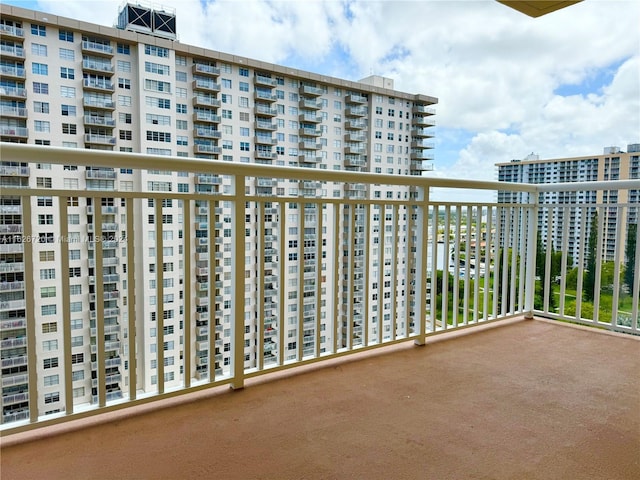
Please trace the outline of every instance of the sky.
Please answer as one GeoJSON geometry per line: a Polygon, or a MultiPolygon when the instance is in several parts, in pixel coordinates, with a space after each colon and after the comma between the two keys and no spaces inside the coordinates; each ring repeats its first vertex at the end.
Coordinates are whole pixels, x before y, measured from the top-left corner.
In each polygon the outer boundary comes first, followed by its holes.
{"type": "MultiPolygon", "coordinates": [[[[624,152],[628,144],[640,142],[640,1],[588,0],[539,18],[531,18],[492,0],[461,1],[457,0],[325,0],[156,0],[152,3],[176,9],[179,42],[355,81],[373,74],[393,78],[395,90],[437,97],[434,171],[427,174],[434,177],[497,180],[496,163],[525,158],[530,152],[539,155],[540,159],[601,154],[605,146],[619,146],[624,152]]],[[[1,0],[5,3],[113,27],[122,0],[1,0]]]]}

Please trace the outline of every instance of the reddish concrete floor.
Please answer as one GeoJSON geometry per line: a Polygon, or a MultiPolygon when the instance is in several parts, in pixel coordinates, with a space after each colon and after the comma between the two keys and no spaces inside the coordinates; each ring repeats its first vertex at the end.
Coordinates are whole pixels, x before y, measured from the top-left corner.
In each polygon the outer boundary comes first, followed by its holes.
{"type": "Polygon", "coordinates": [[[354,360],[344,360],[270,380],[250,383],[244,390],[197,394],[189,401],[173,402],[171,408],[154,408],[132,416],[133,410],[110,414],[106,423],[96,419],[84,422],[89,426],[35,439],[32,432],[3,438],[1,479],[308,479],[639,479],[640,471],[640,339],[536,320],[512,322],[453,338],[432,338],[424,348],[405,343],[391,348],[384,354],[368,354],[354,360]]]}

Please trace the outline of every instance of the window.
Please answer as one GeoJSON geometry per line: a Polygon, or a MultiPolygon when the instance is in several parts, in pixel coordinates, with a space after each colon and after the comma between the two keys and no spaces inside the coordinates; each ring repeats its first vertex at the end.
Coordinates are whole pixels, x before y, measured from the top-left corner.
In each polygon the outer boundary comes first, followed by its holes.
{"type": "Polygon", "coordinates": [[[34,108],[34,112],[48,114],[50,110],[49,109],[49,103],[47,102],[41,102],[35,101],[33,102],[34,108]]]}
{"type": "Polygon", "coordinates": [[[69,259],[72,260],[80,260],[81,256],[80,250],[76,249],[71,249],[73,250],[69,250],[69,259]]]}
{"type": "Polygon", "coordinates": [[[124,140],[132,140],[132,131],[130,130],[119,130],[119,139],[124,140]]]}
{"type": "Polygon", "coordinates": [[[31,46],[31,53],[36,56],[42,56],[46,57],[47,55],[47,46],[42,44],[33,43],[31,46]]]}
{"type": "Polygon", "coordinates": [[[60,29],[59,32],[59,40],[63,41],[72,42],[74,41],[74,33],[71,31],[60,29]]]}
{"type": "MultiPolygon", "coordinates": [[[[70,285],[70,295],[81,295],[82,293],[82,285],[70,285]]],[[[78,252],[79,252],[79,250],[75,250],[78,252]]]]}
{"type": "Polygon", "coordinates": [[[53,304],[49,305],[42,305],[41,308],[41,315],[43,316],[47,316],[56,315],[57,311],[57,305],[53,304]]]}
{"type": "Polygon", "coordinates": [[[177,145],[186,146],[188,146],[188,136],[182,136],[178,135],[177,138],[177,145]]]}
{"type": "Polygon", "coordinates": [[[41,225],[53,225],[53,215],[51,214],[39,214],[38,217],[38,224],[41,225]]]}
{"type": "Polygon", "coordinates": [[[165,99],[154,97],[145,97],[145,102],[147,106],[160,108],[163,109],[170,109],[170,101],[169,99],[165,99]]]}
{"type": "Polygon", "coordinates": [[[49,358],[43,359],[43,365],[45,369],[53,368],[58,367],[59,363],[58,357],[52,357],[54,358],[49,358]]]}
{"type": "Polygon", "coordinates": [[[185,120],[176,120],[176,129],[181,130],[188,130],[188,122],[185,120]]]}
{"type": "Polygon", "coordinates": [[[126,44],[118,43],[117,46],[117,53],[121,54],[130,55],[130,45],[126,44]]]}
{"type": "Polygon", "coordinates": [[[156,80],[149,79],[145,79],[145,90],[161,92],[171,93],[171,85],[169,82],[165,82],[156,80]]]}
{"type": "Polygon", "coordinates": [[[41,287],[41,292],[40,297],[43,298],[55,298],[56,296],[56,287],[54,286],[50,286],[48,287],[41,287]]]}
{"type": "Polygon", "coordinates": [[[72,278],[77,277],[81,277],[81,267],[70,267],[69,270],[69,277],[72,278]]]}
{"type": "Polygon", "coordinates": [[[79,353],[77,354],[73,354],[72,357],[72,364],[79,364],[84,362],[84,355],[83,353],[79,353]]]}
{"type": "Polygon", "coordinates": [[[118,78],[118,87],[124,89],[130,90],[131,88],[131,80],[129,79],[122,78],[118,78]]]}
{"type": "Polygon", "coordinates": [[[70,116],[75,117],[76,115],[76,106],[68,105],[62,105],[61,108],[61,114],[64,116],[70,116]]]}
{"type": "Polygon", "coordinates": [[[156,46],[152,45],[145,45],[145,54],[148,55],[166,58],[170,57],[169,56],[169,50],[166,48],[156,46]]]}
{"type": "Polygon", "coordinates": [[[57,323],[55,322],[48,322],[42,324],[42,333],[53,333],[57,332],[57,323]]]}
{"type": "Polygon", "coordinates": [[[66,79],[74,79],[75,77],[75,73],[73,68],[64,67],[60,67],[60,77],[66,79]]]}
{"type": "Polygon", "coordinates": [[[76,124],[63,123],[62,126],[62,133],[65,134],[77,134],[77,128],[76,124]]]}
{"type": "Polygon", "coordinates": [[[55,252],[51,250],[52,251],[46,250],[48,251],[40,251],[39,254],[39,258],[41,262],[50,261],[55,261],[55,252]]]}
{"type": "Polygon", "coordinates": [[[187,88],[177,87],[176,88],[175,96],[178,98],[186,98],[187,96],[187,88]]]}
{"type": "Polygon", "coordinates": [[[186,72],[176,71],[176,81],[185,82],[187,81],[187,74],[186,72]]]}
{"type": "Polygon", "coordinates": [[[75,53],[73,49],[60,48],[59,51],[59,58],[63,60],[71,60],[71,61],[75,60],[75,53]]]}
{"type": "Polygon", "coordinates": [[[31,25],[31,33],[32,35],[45,37],[46,35],[46,28],[44,25],[32,24],[31,25]]]}
{"type": "Polygon", "coordinates": [[[46,340],[42,342],[42,347],[43,351],[54,351],[58,350],[58,340],[46,340]]]}
{"type": "Polygon", "coordinates": [[[117,62],[117,68],[118,72],[131,72],[131,62],[127,61],[119,60],[117,62]]]}
{"type": "Polygon", "coordinates": [[[239,112],[239,117],[240,121],[249,121],[250,119],[249,113],[247,112],[239,112]]]}
{"type": "Polygon", "coordinates": [[[239,68],[239,74],[240,76],[249,77],[249,69],[240,67],[242,68],[239,68]]]}
{"type": "Polygon", "coordinates": [[[131,106],[132,104],[132,97],[130,96],[118,95],[118,105],[121,106],[131,106]]]}
{"type": "Polygon", "coordinates": [[[75,87],[62,86],[61,85],[60,90],[61,97],[68,98],[75,98],[76,94],[76,91],[75,87]]]}
{"type": "Polygon", "coordinates": [[[78,189],[78,179],[76,178],[64,178],[63,180],[65,189],[76,190],[78,189]]]}
{"type": "Polygon", "coordinates": [[[146,131],[146,136],[147,140],[151,141],[164,142],[171,142],[171,133],[167,132],[150,131],[146,131]]]}
{"type": "Polygon", "coordinates": [[[37,63],[33,62],[35,63],[32,63],[32,73],[35,74],[44,75],[48,75],[48,66],[47,64],[37,63]]]}
{"type": "Polygon", "coordinates": [[[179,113],[187,114],[187,105],[185,104],[176,104],[176,112],[179,113]]]}
{"type": "Polygon", "coordinates": [[[145,71],[151,73],[159,74],[160,75],[170,75],[170,67],[167,65],[159,64],[151,62],[145,62],[145,71]]]}
{"type": "Polygon", "coordinates": [[[52,179],[49,177],[36,177],[36,184],[38,188],[52,188],[52,179]]]}
{"type": "Polygon", "coordinates": [[[49,121],[45,121],[35,120],[34,123],[34,127],[36,132],[50,132],[50,123],[49,121]]]}
{"type": "Polygon", "coordinates": [[[33,82],[33,92],[39,94],[43,94],[48,95],[49,93],[49,85],[46,83],[37,82],[33,82]]]}
{"type": "Polygon", "coordinates": [[[40,269],[40,279],[42,280],[55,279],[55,269],[40,269]]]}
{"type": "Polygon", "coordinates": [[[230,110],[223,109],[222,112],[222,118],[228,119],[232,119],[232,111],[230,110]]]}

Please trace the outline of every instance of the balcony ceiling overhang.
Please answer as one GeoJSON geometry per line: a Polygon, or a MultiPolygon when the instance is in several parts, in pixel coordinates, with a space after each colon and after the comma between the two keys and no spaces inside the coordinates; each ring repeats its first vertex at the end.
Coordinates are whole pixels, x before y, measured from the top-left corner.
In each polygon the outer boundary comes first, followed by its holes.
{"type": "Polygon", "coordinates": [[[534,17],[539,17],[555,11],[572,5],[578,3],[583,0],[560,1],[554,0],[519,1],[499,0],[497,1],[503,4],[529,16],[534,17]]]}

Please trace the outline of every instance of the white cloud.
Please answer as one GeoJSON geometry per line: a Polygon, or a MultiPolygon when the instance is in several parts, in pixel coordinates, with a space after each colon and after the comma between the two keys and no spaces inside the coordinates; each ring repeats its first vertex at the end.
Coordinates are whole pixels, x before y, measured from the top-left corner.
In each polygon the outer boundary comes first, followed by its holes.
{"type": "MultiPolygon", "coordinates": [[[[494,179],[494,164],[536,152],[543,158],[599,153],[604,146],[637,142],[640,129],[640,2],[588,0],[534,20],[494,1],[330,1],[229,0],[208,2],[205,9],[198,0],[162,0],[158,3],[177,8],[179,36],[182,42],[294,67],[301,63],[327,69],[321,73],[356,80],[373,73],[394,77],[396,89],[439,97],[436,120],[443,140],[451,138],[447,131],[466,132],[464,144],[443,145],[439,140],[434,175],[494,179]],[[563,97],[553,93],[564,84],[578,84],[611,67],[615,71],[609,84],[601,85],[586,94],[563,97]],[[331,57],[337,52],[346,52],[345,56],[331,57]]],[[[82,1],[78,0],[57,1],[41,0],[42,10],[111,26],[121,0],[82,1]]]]}

